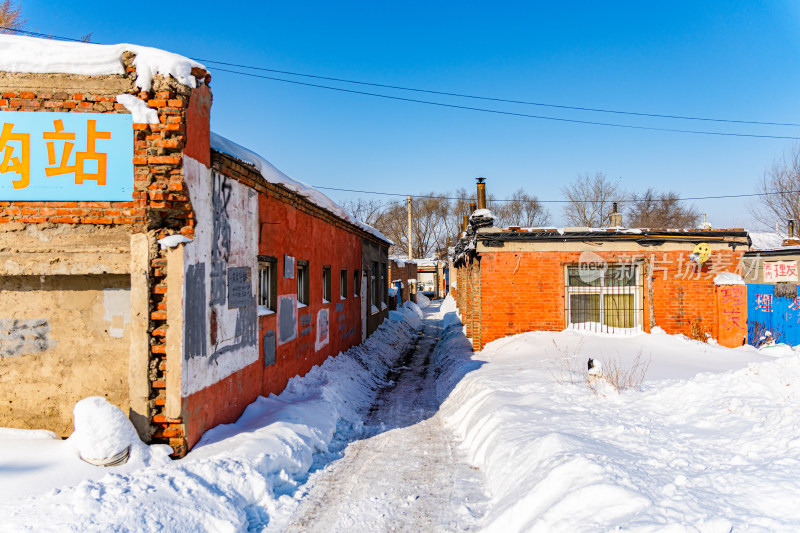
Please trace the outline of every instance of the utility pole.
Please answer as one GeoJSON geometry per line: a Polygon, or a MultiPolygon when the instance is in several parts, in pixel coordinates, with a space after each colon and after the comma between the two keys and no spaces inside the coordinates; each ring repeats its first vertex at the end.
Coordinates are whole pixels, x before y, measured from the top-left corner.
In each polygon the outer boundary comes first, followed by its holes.
{"type": "Polygon", "coordinates": [[[411,209],[411,205],[412,199],[410,195],[407,197],[408,215],[408,254],[409,260],[413,259],[412,246],[412,228],[411,209]]]}

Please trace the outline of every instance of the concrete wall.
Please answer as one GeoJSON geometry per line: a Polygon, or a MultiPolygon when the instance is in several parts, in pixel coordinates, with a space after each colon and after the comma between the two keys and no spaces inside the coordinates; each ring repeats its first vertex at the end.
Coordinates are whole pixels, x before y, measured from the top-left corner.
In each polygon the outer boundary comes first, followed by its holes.
{"type": "Polygon", "coordinates": [[[130,338],[130,279],[127,275],[5,276],[0,277],[0,358],[0,426],[34,429],[47,428],[66,437],[73,431],[72,408],[76,402],[88,396],[103,396],[124,410],[128,409],[128,353],[130,338]]]}

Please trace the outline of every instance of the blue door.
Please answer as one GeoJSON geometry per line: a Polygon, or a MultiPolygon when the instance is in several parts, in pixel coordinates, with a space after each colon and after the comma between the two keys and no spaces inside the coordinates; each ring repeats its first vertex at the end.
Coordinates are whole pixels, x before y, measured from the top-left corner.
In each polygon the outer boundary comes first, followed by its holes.
{"type": "Polygon", "coordinates": [[[759,346],[767,339],[766,332],[770,332],[775,340],[794,346],[800,344],[800,298],[793,298],[775,297],[773,284],[747,284],[748,343],[755,346],[759,346]]]}

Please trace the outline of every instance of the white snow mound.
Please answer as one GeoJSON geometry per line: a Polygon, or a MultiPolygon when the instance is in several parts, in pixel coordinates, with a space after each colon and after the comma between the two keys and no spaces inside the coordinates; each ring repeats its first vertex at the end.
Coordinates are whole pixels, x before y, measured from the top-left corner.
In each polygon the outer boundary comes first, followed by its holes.
{"type": "Polygon", "coordinates": [[[103,397],[96,396],[86,398],[77,402],[73,410],[75,431],[70,437],[79,450],[81,457],[86,459],[99,460],[109,458],[121,452],[130,445],[141,442],[135,429],[125,414],[117,407],[111,404],[103,397]]]}

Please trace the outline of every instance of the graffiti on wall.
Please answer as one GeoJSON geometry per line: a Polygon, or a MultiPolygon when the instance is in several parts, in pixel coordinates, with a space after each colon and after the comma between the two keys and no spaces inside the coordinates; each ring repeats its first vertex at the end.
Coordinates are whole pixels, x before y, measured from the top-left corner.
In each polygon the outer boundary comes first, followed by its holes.
{"type": "Polygon", "coordinates": [[[13,319],[0,319],[0,357],[12,357],[43,352],[54,346],[56,342],[50,338],[50,324],[46,318],[25,320],[13,319]]]}
{"type": "Polygon", "coordinates": [[[720,303],[722,318],[722,328],[729,331],[736,330],[744,330],[746,326],[746,309],[745,292],[741,290],[741,286],[720,286],[721,299],[720,303]]]}
{"type": "Polygon", "coordinates": [[[296,295],[285,295],[279,297],[278,312],[278,344],[281,345],[297,338],[297,330],[296,295]]]}
{"type": "Polygon", "coordinates": [[[184,332],[184,340],[185,344],[184,359],[190,359],[196,357],[206,357],[207,332],[206,325],[206,308],[205,263],[196,263],[188,266],[185,276],[185,292],[184,305],[185,309],[184,332]]]}
{"type": "Polygon", "coordinates": [[[315,345],[315,350],[317,351],[328,344],[329,340],[329,313],[327,309],[321,309],[317,315],[317,333],[315,345]]]}
{"type": "Polygon", "coordinates": [[[232,188],[227,177],[222,174],[214,172],[213,177],[212,204],[212,220],[213,226],[211,254],[211,305],[221,305],[226,302],[227,286],[226,269],[231,250],[231,227],[228,214],[228,206],[231,199],[232,188]]]}

